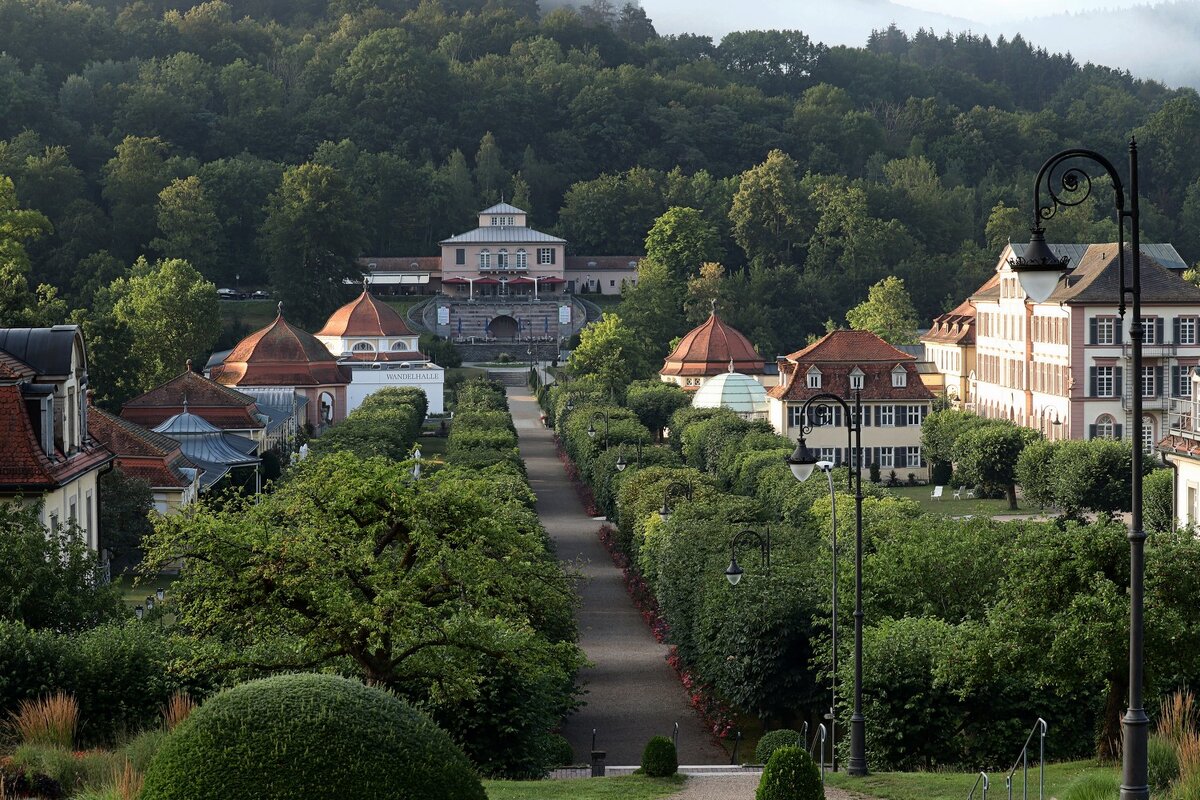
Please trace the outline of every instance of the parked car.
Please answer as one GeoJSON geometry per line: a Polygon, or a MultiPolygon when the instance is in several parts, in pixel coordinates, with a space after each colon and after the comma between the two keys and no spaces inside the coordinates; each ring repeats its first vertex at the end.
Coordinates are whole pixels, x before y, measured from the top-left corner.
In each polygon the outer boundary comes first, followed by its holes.
{"type": "Polygon", "coordinates": [[[266,291],[262,290],[256,290],[251,295],[251,299],[260,300],[270,299],[270,293],[266,291]]]}
{"type": "Polygon", "coordinates": [[[218,299],[227,300],[239,299],[240,297],[239,293],[233,289],[225,288],[218,288],[217,291],[218,299]]]}

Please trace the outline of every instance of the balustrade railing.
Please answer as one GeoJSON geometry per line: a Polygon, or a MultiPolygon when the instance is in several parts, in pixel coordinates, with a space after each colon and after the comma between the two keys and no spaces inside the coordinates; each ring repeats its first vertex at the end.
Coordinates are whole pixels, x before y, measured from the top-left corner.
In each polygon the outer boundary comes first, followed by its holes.
{"type": "Polygon", "coordinates": [[[1029,800],[1028,755],[1030,745],[1035,735],[1038,735],[1039,745],[1038,767],[1039,773],[1039,800],[1044,800],[1045,784],[1044,778],[1045,762],[1045,743],[1048,727],[1046,721],[1039,717],[1032,728],[1020,753],[1006,777],[1006,784],[1008,800],[1013,800],[1013,778],[1019,766],[1023,772],[1023,800],[1029,800]]]}

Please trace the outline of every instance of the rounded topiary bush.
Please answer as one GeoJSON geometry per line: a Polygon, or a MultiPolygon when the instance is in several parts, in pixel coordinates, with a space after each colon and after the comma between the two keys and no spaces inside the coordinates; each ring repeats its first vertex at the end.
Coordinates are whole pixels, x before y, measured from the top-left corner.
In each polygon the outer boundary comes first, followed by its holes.
{"type": "Polygon", "coordinates": [[[820,773],[813,759],[801,748],[794,746],[784,746],[776,749],[766,764],[755,795],[756,800],[823,800],[824,794],[820,773]]]}
{"type": "Polygon", "coordinates": [[[766,764],[775,750],[785,746],[802,747],[800,732],[785,728],[767,732],[759,741],[755,750],[756,764],[766,764]]]}
{"type": "Polygon", "coordinates": [[[650,739],[643,752],[641,764],[642,772],[650,777],[666,777],[676,774],[678,767],[676,749],[671,739],[665,736],[655,736],[650,739]]]}
{"type": "Polygon", "coordinates": [[[549,762],[552,767],[561,767],[571,765],[575,763],[573,748],[567,739],[563,736],[559,734],[551,734],[549,738],[548,750],[549,756],[549,762]]]}
{"type": "Polygon", "coordinates": [[[331,675],[292,674],[248,682],[222,692],[207,701],[168,734],[146,771],[142,800],[230,800],[235,797],[262,800],[315,800],[322,798],[421,800],[485,800],[486,796],[472,765],[444,731],[403,701],[385,691],[331,675]]]}

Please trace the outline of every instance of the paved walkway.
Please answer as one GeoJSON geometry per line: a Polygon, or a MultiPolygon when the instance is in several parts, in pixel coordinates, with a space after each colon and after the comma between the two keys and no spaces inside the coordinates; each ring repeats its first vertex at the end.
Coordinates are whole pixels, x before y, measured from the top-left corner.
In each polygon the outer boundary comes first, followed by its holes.
{"type": "Polygon", "coordinates": [[[531,486],[538,496],[538,515],[557,549],[560,561],[576,562],[586,580],[580,587],[582,606],[579,613],[580,644],[593,666],[582,671],[586,705],[565,722],[563,733],[572,745],[577,762],[587,762],[594,728],[597,749],[606,751],[608,765],[639,764],[643,745],[654,735],[671,735],[674,723],[680,723],[679,759],[682,764],[727,763],[728,757],[712,740],[689,705],[687,695],[665,659],[667,648],[656,642],[626,592],[622,577],[598,539],[600,523],[587,516],[556,454],[551,431],[539,423],[540,410],[527,388],[509,387],[508,396],[531,486]]]}
{"type": "MultiPolygon", "coordinates": [[[[759,778],[759,775],[735,774],[723,776],[693,776],[689,777],[682,791],[670,796],[670,800],[754,800],[759,778]]],[[[826,800],[872,800],[870,798],[833,787],[826,787],[825,794],[826,800]]]]}

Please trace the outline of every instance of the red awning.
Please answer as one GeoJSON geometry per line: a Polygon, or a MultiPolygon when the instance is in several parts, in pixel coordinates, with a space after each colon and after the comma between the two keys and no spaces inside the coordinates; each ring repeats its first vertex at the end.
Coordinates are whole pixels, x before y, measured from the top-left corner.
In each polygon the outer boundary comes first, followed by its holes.
{"type": "Polygon", "coordinates": [[[441,280],[442,285],[466,285],[469,283],[466,279],[454,277],[455,278],[450,278],[441,280]]]}
{"type": "Polygon", "coordinates": [[[474,281],[475,285],[499,285],[500,281],[496,279],[492,278],[481,278],[474,281]]]}
{"type": "Polygon", "coordinates": [[[532,284],[535,282],[533,280],[525,277],[517,277],[507,280],[508,285],[525,285],[532,284]]]}

